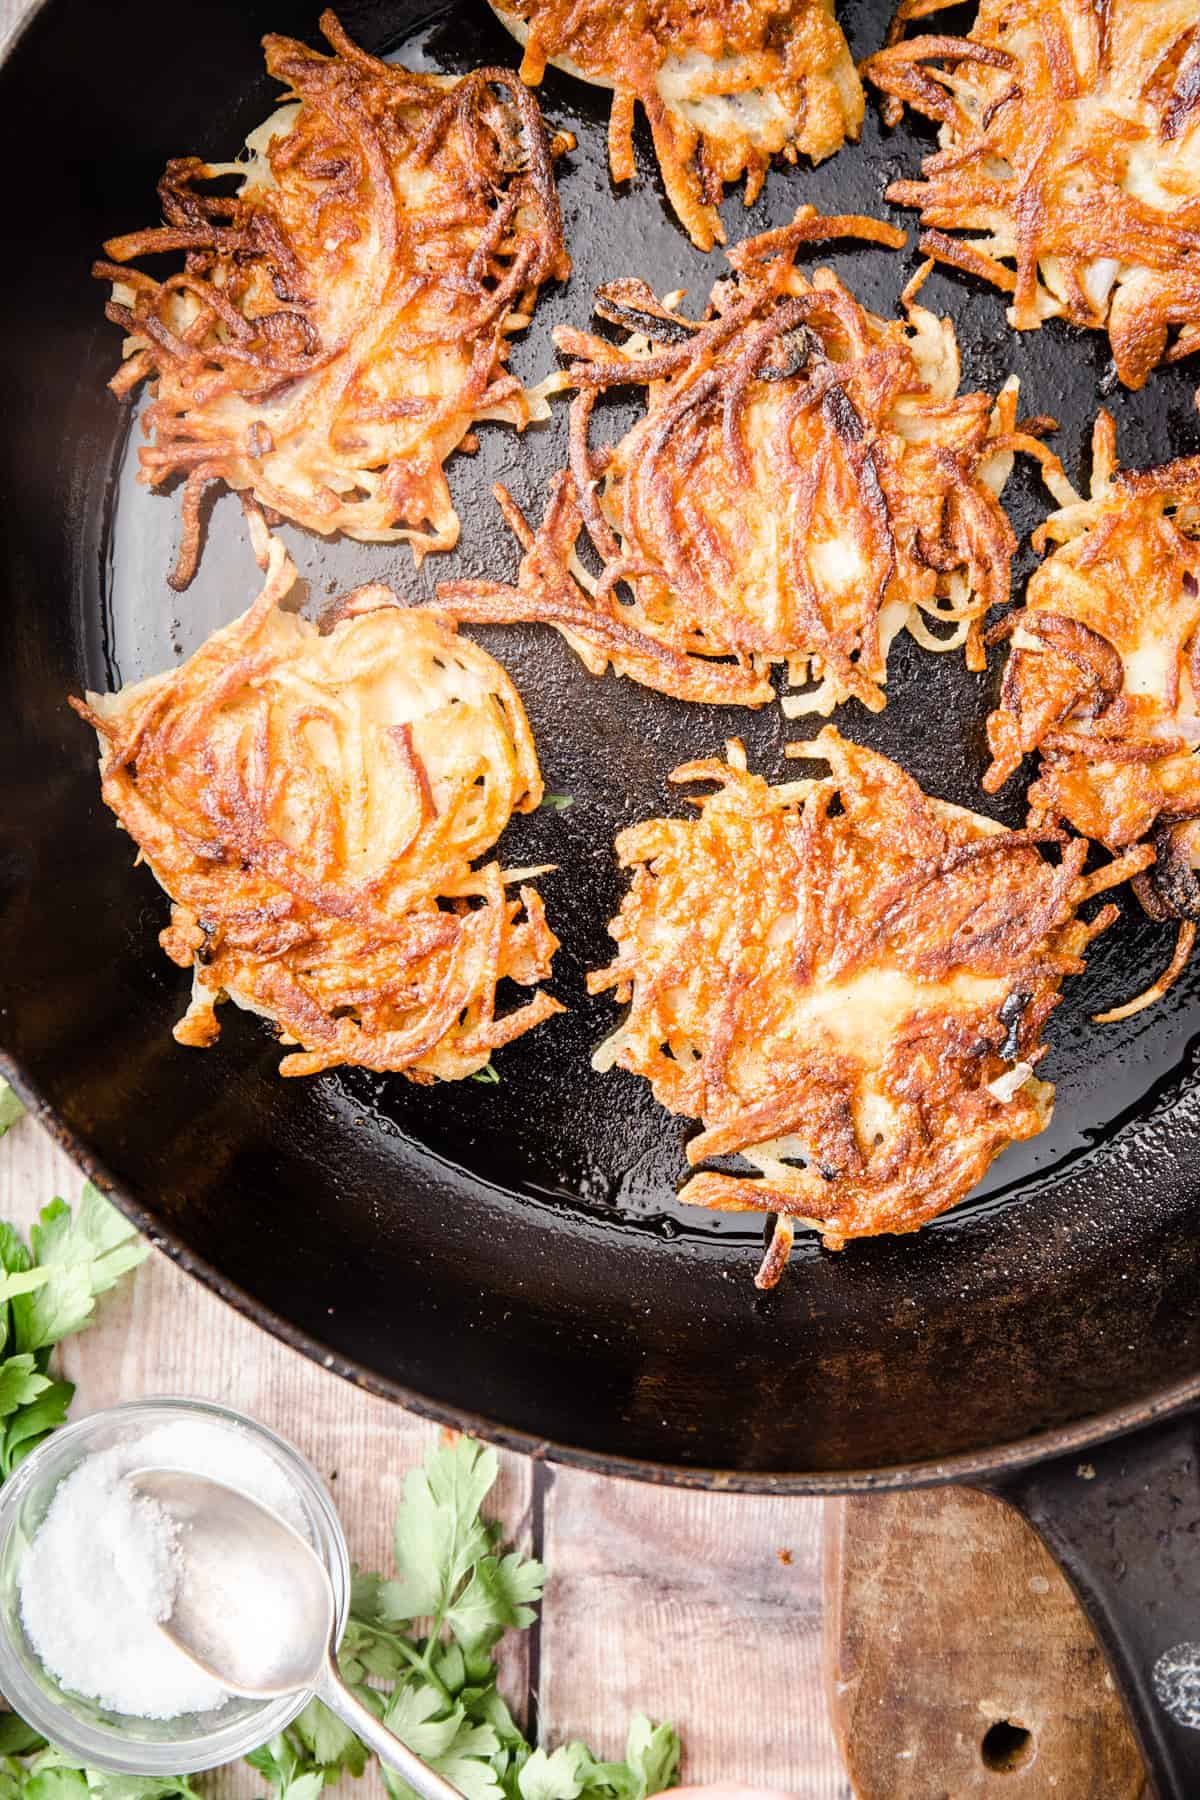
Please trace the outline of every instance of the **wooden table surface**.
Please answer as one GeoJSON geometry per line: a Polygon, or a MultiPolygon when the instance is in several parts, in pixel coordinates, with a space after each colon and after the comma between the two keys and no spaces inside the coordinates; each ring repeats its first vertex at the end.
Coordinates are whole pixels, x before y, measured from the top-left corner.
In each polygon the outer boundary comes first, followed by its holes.
{"type": "MultiPolygon", "coordinates": [[[[500,1511],[510,1532],[548,1562],[549,1581],[540,1624],[508,1667],[507,1696],[517,1711],[533,1712],[544,1742],[583,1738],[602,1754],[618,1753],[629,1714],[639,1708],[675,1722],[685,1739],[685,1777],[699,1781],[732,1778],[788,1789],[805,1800],[850,1800],[824,1705],[821,1666],[821,1502],[702,1494],[610,1480],[502,1453],[500,1511]]],[[[304,1450],[330,1485],[355,1559],[368,1566],[389,1567],[391,1522],[406,1472],[422,1456],[436,1429],[388,1402],[366,1395],[269,1337],[155,1252],[118,1294],[101,1303],[97,1324],[63,1349],[62,1371],[78,1384],[76,1413],[142,1395],[172,1393],[218,1398],[261,1419],[304,1450]]],[[[26,1228],[50,1197],[77,1201],[82,1178],[36,1120],[26,1116],[0,1142],[0,1216],[26,1228]]],[[[261,1793],[261,1783],[247,1768],[219,1783],[222,1800],[261,1793]]],[[[382,1785],[354,1792],[372,1800],[382,1785]]]]}

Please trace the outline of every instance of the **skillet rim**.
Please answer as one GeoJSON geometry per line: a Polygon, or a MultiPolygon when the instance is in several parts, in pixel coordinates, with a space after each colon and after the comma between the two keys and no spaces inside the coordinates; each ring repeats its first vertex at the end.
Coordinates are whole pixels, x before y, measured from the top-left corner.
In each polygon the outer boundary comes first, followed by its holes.
{"type": "MultiPolygon", "coordinates": [[[[1200,1370],[1143,1398],[1030,1436],[944,1458],[840,1471],[836,1474],[732,1470],[661,1462],[593,1451],[532,1434],[469,1410],[444,1405],[324,1344],[254,1297],[162,1223],[129,1186],[115,1179],[81,1136],[68,1126],[11,1054],[0,1048],[0,1074],[85,1178],[102,1191],[153,1247],[247,1320],[305,1358],[362,1391],[394,1403],[425,1420],[465,1431],[497,1446],[539,1461],[656,1485],[705,1491],[815,1497],[894,1491],[958,1483],[985,1483],[1053,1458],[1069,1455],[1177,1414],[1200,1401],[1200,1370]]],[[[50,1],[28,0],[24,12],[0,44],[0,73],[50,1]]]]}
{"type": "Polygon", "coordinates": [[[1200,1401],[1200,1371],[1145,1398],[1031,1436],[946,1458],[829,1473],[777,1473],[674,1464],[593,1451],[535,1435],[466,1409],[443,1405],[333,1349],[258,1300],[163,1225],[126,1184],[116,1181],[79,1135],[62,1120],[11,1055],[0,1048],[0,1073],[86,1179],[92,1181],[159,1251],[243,1317],[313,1363],[367,1393],[392,1402],[423,1419],[454,1428],[534,1460],[655,1485],[716,1492],[812,1497],[894,1491],[959,1483],[982,1483],[1056,1457],[1069,1455],[1175,1414],[1200,1401]]]}

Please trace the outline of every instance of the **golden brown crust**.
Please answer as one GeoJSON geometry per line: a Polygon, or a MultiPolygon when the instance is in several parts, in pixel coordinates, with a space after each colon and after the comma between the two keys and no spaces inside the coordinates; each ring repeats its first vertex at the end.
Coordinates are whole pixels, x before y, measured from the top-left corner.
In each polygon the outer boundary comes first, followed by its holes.
{"type": "Polygon", "coordinates": [[[438,603],[463,620],[533,619],[555,625],[597,675],[607,667],[679,699],[758,706],[772,699],[771,665],[786,662],[791,685],[819,684],[784,699],[785,713],[823,712],[852,695],[872,710],[883,708],[889,642],[905,626],[931,649],[965,646],[970,667],[983,666],[978,620],[1007,597],[1014,540],[997,495],[1015,448],[1032,449],[1058,469],[1057,460],[1015,425],[1015,392],[958,394],[958,358],[952,327],[908,300],[906,322],[876,319],[825,269],[808,280],[794,264],[801,244],[848,234],[896,245],[894,229],[859,216],[826,220],[805,206],[790,226],[744,242],[729,254],[737,278],[718,283],[702,323],[673,312],[637,280],[613,281],[596,295],[599,315],[634,334],[624,347],[562,328],[556,341],[571,357],[570,471],[556,478],[543,527],[533,533],[504,494],[501,503],[525,551],[516,587],[468,580],[441,584],[438,603]],[[593,448],[590,429],[596,394],[623,388],[646,390],[646,414],[614,448],[593,448]],[[601,564],[599,579],[589,578],[574,552],[582,530],[601,564]]]}
{"type": "Polygon", "coordinates": [[[149,377],[141,479],[154,487],[186,473],[183,534],[173,586],[187,585],[199,554],[199,505],[204,485],[217,479],[314,531],[411,544],[415,554],[453,547],[460,528],[441,466],[480,418],[502,418],[521,428],[539,405],[505,369],[508,334],[527,321],[541,285],[568,272],[549,144],[536,103],[509,71],[483,69],[452,82],[377,61],[354,46],[328,11],[320,23],[335,53],[327,58],[288,38],[265,38],[267,68],[296,98],[252,137],[250,164],[209,165],[190,157],[171,162],[159,187],[165,225],[110,240],[94,273],[115,285],[107,313],[127,331],[126,361],[111,386],[122,396],[149,377]],[[185,270],[161,281],[127,265],[142,255],[184,250],[185,270]],[[236,170],[245,178],[235,199],[209,193],[210,177],[236,170]]]}
{"type": "Polygon", "coordinates": [[[1019,330],[1035,329],[1047,316],[1063,316],[1080,327],[1107,330],[1121,381],[1140,388],[1155,365],[1197,348],[1200,338],[1200,10],[1193,0],[982,0],[967,38],[932,34],[903,37],[908,22],[933,17],[953,0],[902,0],[887,47],[863,64],[863,73],[887,95],[883,116],[894,124],[906,105],[940,123],[940,149],[924,161],[922,181],[898,180],[887,190],[890,200],[920,208],[928,254],[998,286],[1010,295],[1009,321],[1019,330]]]}
{"type": "MultiPolygon", "coordinates": [[[[964,1197],[1005,1145],[1037,1133],[1047,1120],[1052,1092],[1030,1074],[1044,1052],[1042,1031],[1065,975],[1080,972],[1088,942],[1117,915],[1110,905],[1085,924],[1076,908],[1122,872],[1080,878],[1087,844],[1055,830],[1013,832],[928,798],[900,767],[827,729],[788,753],[829,763],[830,775],[776,788],[746,770],[742,748],[676,769],[672,781],[714,783],[693,820],[648,820],[620,834],[616,850],[633,881],[610,930],[619,948],[614,964],[588,978],[591,992],[611,991],[630,1011],[599,1057],[646,1077],[663,1106],[704,1122],[687,1149],[690,1163],[740,1153],[761,1172],[761,1180],[706,1169],[692,1176],[680,1198],[720,1210],[770,1210],[820,1230],[830,1248],[859,1236],[913,1230],[964,1197]],[[1041,852],[1059,845],[1057,863],[1041,852]]],[[[785,1222],[759,1275],[760,1286],[778,1279],[792,1230],[785,1222]]]]}
{"type": "MultiPolygon", "coordinates": [[[[1031,825],[1063,823],[1112,849],[1140,856],[1145,875],[1134,885],[1153,917],[1187,922],[1200,917],[1200,886],[1190,877],[1191,847],[1181,828],[1200,813],[1200,508],[1200,461],[1187,457],[1153,470],[1118,472],[1113,419],[1102,410],[1094,427],[1092,497],[1060,509],[1040,528],[1034,542],[1057,546],[1030,578],[1023,606],[1008,615],[991,634],[1011,640],[999,705],[988,718],[988,737],[993,759],[983,781],[988,792],[999,791],[1027,754],[1040,753],[1040,771],[1028,794],[1031,825]]],[[[1195,931],[1181,928],[1173,964],[1146,995],[1102,1017],[1119,1018],[1160,996],[1181,971],[1195,931]]]]}
{"type": "Polygon", "coordinates": [[[204,1048],[219,1035],[214,1006],[226,996],[276,1021],[283,1041],[299,1047],[280,1064],[284,1076],[311,1073],[343,1063],[402,1072],[414,1080],[457,1079],[481,1068],[494,1050],[563,1008],[543,991],[498,1017],[497,984],[504,978],[529,988],[548,977],[556,944],[535,889],[523,885],[513,901],[498,863],[480,865],[514,811],[536,808],[543,789],[521,698],[499,665],[433,613],[403,609],[378,585],[344,598],[317,628],[280,607],[296,576],[278,540],[271,541],[265,589],[247,613],[215,634],[179,669],[113,695],[71,703],[100,733],[102,794],[172,900],[171,923],[160,939],[169,958],[194,972],[194,999],[174,1033],[179,1042],[204,1048]]]}
{"type": "Polygon", "coordinates": [[[630,180],[634,172],[632,135],[636,102],[645,110],[670,203],[697,247],[706,251],[726,239],[716,208],[727,185],[746,175],[745,204],[757,198],[774,153],[794,163],[802,153],[816,163],[859,135],[864,108],[861,85],[830,0],[653,0],[634,8],[613,5],[611,0],[492,0],[495,9],[526,46],[521,78],[537,86],[549,60],[614,90],[609,132],[609,161],[614,181],[630,180]]]}

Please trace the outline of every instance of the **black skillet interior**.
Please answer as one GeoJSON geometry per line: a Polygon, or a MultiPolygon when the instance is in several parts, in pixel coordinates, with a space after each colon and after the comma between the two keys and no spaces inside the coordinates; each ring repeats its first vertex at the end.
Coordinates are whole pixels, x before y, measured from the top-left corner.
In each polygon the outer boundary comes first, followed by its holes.
{"type": "MultiPolygon", "coordinates": [[[[674,1200],[686,1130],[625,1073],[593,1074],[588,1058],[615,1015],[583,992],[583,972],[609,956],[605,926],[623,891],[610,843],[620,824],[681,803],[663,780],[673,764],[741,734],[756,768],[778,777],[791,729],[778,713],[689,708],[611,678],[595,682],[548,630],[481,631],[526,696],[549,789],[574,801],[511,826],[505,857],[558,864],[542,887],[562,943],[554,985],[570,1012],[499,1055],[500,1082],[421,1087],[355,1072],[281,1083],[267,1029],[228,1008],[218,1049],[179,1050],[169,1037],[188,985],[155,944],[166,905],[98,802],[92,742],[65,707],[66,692],[130,680],[170,664],[248,604],[257,582],[235,499],[215,504],[197,582],[180,598],[166,588],[179,505],[134,485],[137,427],[103,388],[119,351],[88,262],[105,235],[155,222],[154,182],[170,154],[229,157],[274,103],[257,42],[267,28],[316,38],[316,0],[178,0],[167,14],[152,0],[49,0],[0,75],[0,133],[7,148],[9,275],[0,294],[3,371],[3,817],[0,826],[0,1040],[75,1147],[182,1260],[307,1349],[420,1405],[611,1461],[826,1478],[988,1449],[1146,1397],[1198,1369],[1196,1186],[1200,961],[1163,1004],[1119,1027],[1092,1027],[1091,1013],[1137,991],[1168,958],[1172,940],[1129,900],[1051,1026],[1057,1113],[1045,1136],[1002,1157],[977,1197],[918,1236],[856,1244],[837,1256],[803,1241],[779,1290],[763,1298],[751,1286],[762,1223],[684,1212],[674,1200]]],[[[1160,372],[1139,396],[1114,388],[1105,344],[1053,324],[1021,341],[1008,331],[996,293],[935,273],[922,299],[956,319],[967,385],[1020,375],[1022,410],[1055,414],[1067,470],[1084,480],[1090,422],[1101,395],[1115,409],[1124,459],[1139,464],[1200,447],[1192,367],[1160,372]]],[[[629,273],[702,301],[723,260],[694,252],[666,209],[645,140],[633,189],[615,192],[604,164],[606,95],[551,73],[541,93],[547,116],[579,136],[560,183],[574,275],[544,301],[513,363],[532,377],[552,366],[551,324],[586,321],[599,280],[629,273]]],[[[489,495],[498,477],[532,510],[565,448],[563,409],[526,437],[484,426],[480,454],[454,460],[449,475],[464,525],[460,550],[414,573],[406,552],[284,533],[315,599],[380,576],[413,596],[454,572],[512,573],[517,558],[489,495]]],[[[887,713],[842,708],[840,729],[897,757],[932,793],[980,807],[984,718],[997,681],[902,639],[894,649],[887,713]]],[[[863,140],[815,171],[775,170],[749,213],[734,194],[722,212],[732,240],[788,219],[798,202],[885,215],[882,188],[930,143],[921,127],[885,133],[870,103],[863,140]]],[[[453,72],[517,56],[481,0],[460,0],[435,14],[409,0],[359,1],[342,18],[366,47],[453,72]]],[[[819,254],[884,314],[916,265],[916,255],[836,246],[819,254]]],[[[1031,468],[1017,468],[1006,499],[1023,542],[1048,505],[1031,468]]],[[[841,9],[856,56],[881,43],[888,4],[847,0],[841,9]]],[[[1016,783],[989,811],[1019,821],[1016,783]]]]}

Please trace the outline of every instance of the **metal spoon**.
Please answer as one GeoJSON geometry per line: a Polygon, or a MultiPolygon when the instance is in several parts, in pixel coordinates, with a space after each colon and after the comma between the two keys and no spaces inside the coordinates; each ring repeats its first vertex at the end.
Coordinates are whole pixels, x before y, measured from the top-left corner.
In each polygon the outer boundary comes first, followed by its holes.
{"type": "Polygon", "coordinates": [[[350,1692],[339,1675],[336,1661],[334,1593],[325,1565],[298,1533],[257,1501],[208,1477],[158,1467],[134,1472],[127,1478],[136,1492],[159,1504],[180,1526],[183,1570],[170,1614],[160,1628],[191,1660],[233,1694],[262,1700],[309,1689],[335,1713],[394,1771],[424,1800],[461,1800],[457,1790],[421,1760],[350,1692]],[[247,1611],[273,1626],[262,1633],[246,1630],[247,1611]]]}

